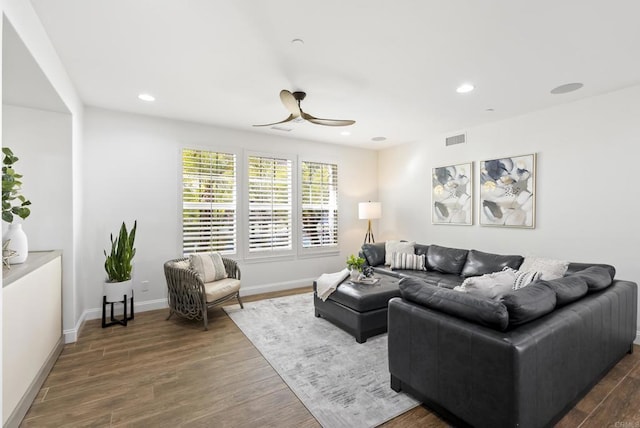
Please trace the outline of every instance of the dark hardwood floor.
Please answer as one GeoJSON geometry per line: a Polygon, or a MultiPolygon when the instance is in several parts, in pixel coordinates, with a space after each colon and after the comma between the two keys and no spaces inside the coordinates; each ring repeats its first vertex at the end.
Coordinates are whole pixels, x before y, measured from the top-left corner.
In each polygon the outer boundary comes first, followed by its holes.
{"type": "MultiPolygon", "coordinates": [[[[165,322],[168,309],[141,313],[126,327],[118,326],[102,329],[99,320],[88,321],[81,331],[77,342],[66,346],[22,423],[23,427],[180,427],[319,427],[318,423],[267,362],[222,310],[218,307],[210,310],[209,331],[202,331],[202,323],[186,321],[176,316],[165,322]]],[[[640,347],[636,346],[636,353],[625,357],[557,426],[563,427],[595,427],[640,428],[640,347]]],[[[420,406],[386,423],[384,427],[447,427],[446,423],[424,407],[420,406]]],[[[311,291],[310,287],[296,290],[245,297],[245,302],[291,294],[311,291]]]]}

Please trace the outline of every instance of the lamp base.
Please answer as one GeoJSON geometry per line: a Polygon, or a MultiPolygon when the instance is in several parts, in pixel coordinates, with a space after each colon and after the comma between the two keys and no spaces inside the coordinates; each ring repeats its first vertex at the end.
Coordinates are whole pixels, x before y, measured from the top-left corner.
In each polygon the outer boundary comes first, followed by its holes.
{"type": "Polygon", "coordinates": [[[371,220],[368,220],[368,228],[364,239],[364,243],[375,243],[375,241],[371,226],[371,220]]]}

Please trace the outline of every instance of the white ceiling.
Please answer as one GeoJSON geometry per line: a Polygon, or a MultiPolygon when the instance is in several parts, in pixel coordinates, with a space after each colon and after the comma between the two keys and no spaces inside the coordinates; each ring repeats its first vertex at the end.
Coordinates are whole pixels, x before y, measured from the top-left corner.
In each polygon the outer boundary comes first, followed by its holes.
{"type": "Polygon", "coordinates": [[[480,0],[392,0],[326,0],[313,2],[302,0],[31,0],[85,105],[206,123],[249,131],[372,148],[420,140],[426,135],[459,130],[634,85],[640,84],[640,2],[636,0],[480,0]],[[280,121],[289,115],[279,100],[280,89],[305,90],[308,95],[302,106],[305,111],[320,118],[355,119],[357,124],[345,129],[293,122],[290,133],[250,125],[280,121]],[[550,95],[552,87],[571,82],[584,82],[584,88],[571,94],[550,95]],[[457,94],[454,89],[463,82],[472,82],[477,89],[469,94],[457,94]],[[152,93],[158,101],[149,104],[136,99],[139,92],[152,93]],[[290,43],[296,37],[306,42],[300,47],[290,43]],[[370,141],[375,136],[388,137],[384,143],[370,141]],[[339,135],[344,129],[352,132],[350,136],[339,135]]]}

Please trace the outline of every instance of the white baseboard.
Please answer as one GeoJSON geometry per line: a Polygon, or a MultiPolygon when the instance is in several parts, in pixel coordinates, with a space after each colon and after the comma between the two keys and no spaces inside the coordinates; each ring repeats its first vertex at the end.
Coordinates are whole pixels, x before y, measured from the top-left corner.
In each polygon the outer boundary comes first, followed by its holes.
{"type": "Polygon", "coordinates": [[[634,342],[636,344],[640,345],[640,330],[637,330],[637,333],[636,338],[634,342]]]}
{"type": "MultiPolygon", "coordinates": [[[[307,278],[298,280],[260,285],[249,287],[243,287],[241,290],[241,296],[246,296],[264,293],[280,291],[310,286],[316,278],[307,278]]],[[[80,316],[73,329],[63,330],[65,343],[73,343],[77,341],[78,333],[85,321],[102,318],[102,307],[86,309],[80,316]]],[[[160,309],[168,308],[167,298],[139,302],[135,302],[134,306],[135,312],[143,312],[160,309]]],[[[114,314],[122,315],[122,305],[117,306],[114,314]]]]}
{"type": "MultiPolygon", "coordinates": [[[[63,332],[65,340],[65,343],[72,343],[77,341],[78,332],[86,320],[100,319],[102,316],[102,307],[97,308],[92,308],[84,311],[76,323],[73,329],[64,330],[63,332]]],[[[166,308],[168,307],[167,298],[159,299],[140,302],[135,302],[134,306],[135,312],[142,312],[166,308]]],[[[118,305],[113,312],[117,315],[121,315],[123,311],[122,306],[118,305]]]]}

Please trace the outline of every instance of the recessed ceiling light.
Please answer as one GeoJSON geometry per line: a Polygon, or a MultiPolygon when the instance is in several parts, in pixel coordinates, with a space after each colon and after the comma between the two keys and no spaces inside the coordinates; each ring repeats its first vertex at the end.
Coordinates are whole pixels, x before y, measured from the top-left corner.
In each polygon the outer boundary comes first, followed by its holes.
{"type": "Polygon", "coordinates": [[[151,102],[155,101],[155,97],[149,94],[145,93],[142,93],[138,95],[138,98],[143,101],[151,102]]]}
{"type": "Polygon", "coordinates": [[[303,46],[304,44],[304,40],[299,38],[295,38],[291,40],[291,44],[295,46],[303,46]]]}
{"type": "Polygon", "coordinates": [[[485,111],[490,112],[494,112],[494,108],[489,108],[485,109],[485,111]]]}
{"type": "Polygon", "coordinates": [[[385,141],[386,139],[386,137],[380,136],[376,137],[374,137],[373,136],[372,141],[378,142],[385,141]]]}
{"type": "Polygon", "coordinates": [[[339,133],[344,136],[348,136],[351,135],[351,132],[347,131],[343,131],[339,133]]]}
{"type": "Polygon", "coordinates": [[[575,82],[577,83],[570,83],[561,85],[555,88],[550,91],[551,94],[563,94],[575,91],[585,86],[581,83],[575,82]]]}
{"type": "Polygon", "coordinates": [[[474,90],[474,86],[472,84],[466,83],[461,85],[456,89],[457,94],[458,93],[466,93],[470,92],[474,90]]]}

